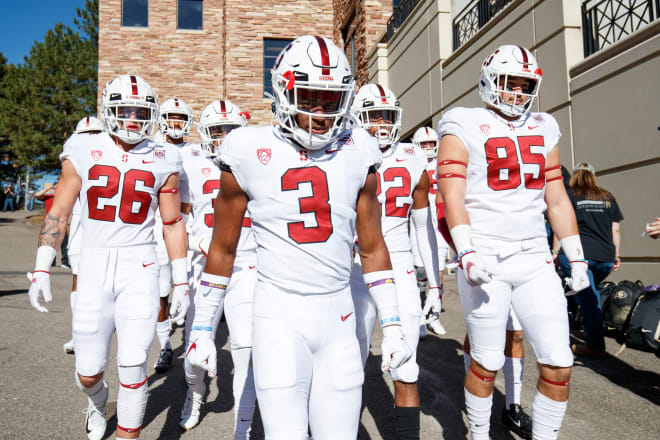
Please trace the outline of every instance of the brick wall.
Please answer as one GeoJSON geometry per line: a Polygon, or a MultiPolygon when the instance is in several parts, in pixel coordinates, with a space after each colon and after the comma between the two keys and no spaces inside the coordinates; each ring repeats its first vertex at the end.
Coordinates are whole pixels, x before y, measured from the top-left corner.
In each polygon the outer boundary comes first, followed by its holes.
{"type": "MultiPolygon", "coordinates": [[[[355,63],[354,70],[358,87],[367,83],[369,78],[367,54],[374,45],[379,42],[387,27],[387,22],[392,13],[392,0],[332,0],[335,12],[334,25],[334,38],[336,42],[340,42],[340,47],[345,47],[352,34],[354,36],[355,52],[355,63]],[[342,40],[345,34],[347,41],[342,40]]],[[[346,47],[347,55],[350,61],[350,48],[346,47]]]]}
{"type": "MultiPolygon", "coordinates": [[[[271,118],[270,101],[263,98],[263,38],[293,38],[307,33],[333,37],[333,0],[280,0],[276,2],[265,0],[203,0],[203,31],[176,30],[177,0],[149,0],[149,28],[121,27],[121,0],[99,0],[99,99],[106,83],[120,74],[134,73],[143,77],[158,93],[160,102],[172,97],[181,98],[191,107],[196,121],[205,106],[213,100],[223,98],[230,100],[252,115],[251,123],[260,124],[269,123],[271,118]]],[[[193,130],[191,140],[198,140],[197,132],[193,130]]]]}

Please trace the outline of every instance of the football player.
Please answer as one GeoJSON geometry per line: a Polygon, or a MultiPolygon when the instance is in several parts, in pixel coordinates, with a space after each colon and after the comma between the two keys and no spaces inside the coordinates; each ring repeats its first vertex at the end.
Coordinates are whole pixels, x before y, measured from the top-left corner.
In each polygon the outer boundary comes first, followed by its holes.
{"type": "MultiPolygon", "coordinates": [[[[80,218],[80,202],[77,198],[72,211],[69,227],[69,237],[67,245],[67,252],[72,271],[72,289],[70,295],[70,302],[71,308],[73,311],[74,295],[77,289],[77,277],[80,258],[81,241],[80,218]]],[[[91,134],[96,134],[101,133],[104,129],[103,122],[94,116],[86,116],[77,123],[74,134],[80,134],[84,133],[91,134]]],[[[70,354],[74,353],[73,339],[63,344],[64,353],[70,354]]]]}
{"type": "MultiPolygon", "coordinates": [[[[172,346],[170,340],[171,325],[170,320],[170,307],[168,301],[169,294],[172,288],[172,276],[173,270],[169,260],[167,250],[163,239],[162,224],[159,211],[157,211],[155,235],[156,239],[156,249],[158,261],[160,268],[159,282],[160,294],[160,304],[156,332],[161,348],[158,360],[154,363],[154,368],[157,373],[162,373],[168,370],[173,357],[172,346]]],[[[184,137],[188,136],[193,122],[192,112],[185,102],[177,98],[167,99],[159,108],[159,132],[162,137],[162,142],[176,146],[180,154],[195,145],[185,141],[184,137]]],[[[173,302],[171,311],[178,315],[172,319],[176,321],[183,318],[186,312],[181,313],[181,309],[187,309],[190,302],[189,296],[185,296],[179,299],[187,303],[182,305],[173,302]]],[[[179,177],[180,198],[187,193],[187,179],[184,167],[179,177]]],[[[187,260],[186,265],[175,269],[182,273],[188,271],[187,260]]]]}
{"type": "Polygon", "coordinates": [[[438,156],[439,187],[444,203],[446,219],[462,270],[457,272],[460,296],[470,343],[471,364],[465,379],[465,398],[472,439],[488,439],[494,377],[505,361],[504,351],[509,310],[513,309],[533,347],[538,361],[540,373],[532,411],[534,439],[556,439],[565,412],[573,356],[569,344],[569,330],[562,284],[555,271],[547,240],[543,214],[547,210],[547,216],[571,263],[572,275],[568,282],[572,289],[579,290],[590,285],[573,209],[562,183],[558,142],[560,131],[555,119],[547,113],[532,112],[543,75],[532,53],[522,46],[506,45],[498,48],[483,61],[478,90],[486,108],[453,108],[445,114],[439,124],[440,144],[438,156]]]}
{"type": "Polygon", "coordinates": [[[212,334],[212,320],[229,284],[246,207],[250,212],[257,249],[257,281],[254,291],[252,352],[255,383],[266,439],[306,440],[309,428],[315,440],[355,440],[358,429],[364,376],[355,326],[355,314],[348,283],[352,262],[351,251],[357,226],[365,280],[377,304],[383,328],[383,370],[398,367],[411,356],[402,333],[391,264],[380,229],[376,194],[377,180],[375,172],[382,159],[376,143],[363,129],[346,129],[349,107],[354,91],[354,79],[346,56],[330,39],[306,35],[295,39],[278,55],[271,73],[275,99],[274,110],[279,126],[244,127],[231,132],[223,142],[218,159],[221,169],[221,190],[216,201],[213,236],[196,300],[196,309],[187,357],[193,365],[203,366],[212,376],[216,370],[216,352],[212,334]]]}
{"type": "MultiPolygon", "coordinates": [[[[213,209],[220,186],[220,170],[212,161],[217,155],[223,139],[232,130],[247,125],[249,114],[228,100],[218,100],[209,104],[201,114],[198,129],[202,142],[201,149],[192,149],[183,154],[184,169],[188,179],[189,203],[183,203],[183,212],[191,214],[189,246],[193,251],[192,269],[193,287],[191,298],[193,302],[186,320],[186,335],[190,334],[194,313],[194,303],[195,293],[206,261],[213,228],[214,213],[213,209]]],[[[211,340],[215,340],[215,334],[220,317],[224,309],[231,339],[231,353],[234,366],[233,382],[234,408],[234,439],[239,440],[249,439],[255,406],[256,396],[251,364],[252,328],[252,298],[256,276],[256,245],[253,237],[250,218],[246,217],[243,221],[231,278],[224,301],[217,309],[212,322],[211,340]]],[[[187,431],[194,428],[199,422],[201,404],[206,388],[204,381],[204,370],[198,366],[193,366],[186,357],[184,367],[188,389],[180,420],[180,426],[187,431]]]]}
{"type": "MultiPolygon", "coordinates": [[[[440,310],[441,285],[439,278],[438,250],[429,205],[429,177],[426,171],[427,162],[426,155],[420,148],[413,145],[399,142],[402,111],[394,92],[379,84],[369,84],[360,88],[354,99],[351,110],[353,118],[376,139],[383,155],[383,162],[376,175],[378,182],[377,193],[380,211],[381,226],[393,269],[403,332],[412,352],[411,358],[405,363],[390,371],[394,384],[394,395],[395,411],[400,438],[419,439],[420,421],[419,397],[417,386],[419,367],[416,361],[416,353],[419,337],[419,324],[422,317],[422,311],[409,233],[409,219],[414,226],[419,253],[425,266],[429,268],[428,301],[432,302],[435,310],[440,310]]],[[[375,305],[360,277],[353,277],[351,289],[355,305],[358,336],[364,367],[369,351],[369,345],[376,318],[375,305]]],[[[360,264],[356,264],[354,270],[360,271],[360,264]]],[[[358,237],[358,247],[363,246],[358,237]]]]}
{"type": "MultiPolygon", "coordinates": [[[[104,437],[106,427],[105,407],[108,396],[108,385],[103,379],[113,333],[117,333],[117,361],[120,385],[117,400],[117,437],[135,439],[139,436],[147,400],[146,360],[155,332],[158,307],[158,266],[156,260],[154,232],[155,211],[159,206],[163,219],[163,231],[170,259],[185,261],[186,245],[185,226],[181,221],[178,182],[181,161],[178,151],[172,146],[155,144],[147,139],[158,117],[157,96],[149,85],[137,75],[122,75],[107,83],[102,95],[101,114],[108,132],[97,134],[75,134],[67,142],[61,156],[62,173],[52,207],[42,226],[32,282],[28,292],[32,305],[40,311],[47,311],[38,301],[42,294],[45,301],[51,301],[49,269],[55,255],[55,248],[62,239],[69,215],[78,196],[81,204],[80,223],[82,238],[78,282],[73,311],[73,337],[76,356],[76,383],[88,397],[86,428],[88,439],[98,440],[104,437]]],[[[187,273],[172,274],[185,284],[187,273]]],[[[178,290],[187,292],[187,285],[178,290]]]]}
{"type": "MultiPolygon", "coordinates": [[[[440,335],[446,334],[446,330],[442,325],[439,318],[442,305],[441,301],[444,290],[443,287],[443,278],[446,262],[448,250],[448,245],[438,230],[437,217],[432,215],[433,226],[436,233],[436,238],[438,250],[439,288],[439,300],[436,302],[427,300],[422,311],[420,334],[425,333],[425,326],[428,326],[435,334],[440,335]]],[[[433,128],[427,127],[421,127],[414,133],[412,141],[413,145],[420,147],[426,153],[427,163],[426,170],[428,174],[430,187],[429,192],[429,202],[430,206],[434,207],[436,203],[437,192],[437,180],[435,176],[437,171],[437,153],[439,142],[439,138],[437,133],[433,128]]]]}

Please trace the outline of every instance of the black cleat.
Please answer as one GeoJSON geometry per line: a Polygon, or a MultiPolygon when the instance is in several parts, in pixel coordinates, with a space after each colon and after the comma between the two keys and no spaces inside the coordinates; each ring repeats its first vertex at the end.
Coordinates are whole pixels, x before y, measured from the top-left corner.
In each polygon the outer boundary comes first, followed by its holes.
{"type": "Polygon", "coordinates": [[[173,353],[172,349],[161,349],[160,354],[158,361],[154,364],[154,368],[157,373],[162,373],[166,372],[169,368],[173,357],[173,353]]]}
{"type": "Polygon", "coordinates": [[[508,409],[505,408],[502,414],[501,421],[504,426],[518,435],[522,438],[528,440],[532,440],[532,420],[523,411],[519,404],[511,404],[508,409]]]}

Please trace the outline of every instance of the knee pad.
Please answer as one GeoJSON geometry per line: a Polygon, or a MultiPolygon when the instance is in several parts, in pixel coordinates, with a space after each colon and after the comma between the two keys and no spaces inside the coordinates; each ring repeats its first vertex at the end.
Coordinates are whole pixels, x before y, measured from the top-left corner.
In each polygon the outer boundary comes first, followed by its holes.
{"type": "Polygon", "coordinates": [[[117,361],[120,383],[124,386],[133,385],[142,382],[146,376],[146,370],[147,352],[144,350],[136,348],[132,348],[130,349],[126,349],[119,353],[117,361]]]}
{"type": "Polygon", "coordinates": [[[540,360],[539,358],[539,362],[545,364],[558,367],[571,367],[573,364],[573,354],[569,346],[561,344],[563,345],[554,346],[551,351],[549,355],[549,362],[545,362],[546,359],[540,360]]]}
{"type": "Polygon", "coordinates": [[[480,365],[485,369],[491,371],[496,371],[500,370],[503,366],[505,361],[505,356],[503,351],[495,351],[480,349],[475,348],[477,347],[471,347],[471,357],[480,365]]]}

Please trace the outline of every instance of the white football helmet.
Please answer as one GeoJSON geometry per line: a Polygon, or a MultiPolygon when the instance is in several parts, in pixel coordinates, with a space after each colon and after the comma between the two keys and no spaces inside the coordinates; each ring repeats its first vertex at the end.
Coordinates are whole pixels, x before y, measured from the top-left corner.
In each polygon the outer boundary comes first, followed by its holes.
{"type": "Polygon", "coordinates": [[[352,116],[357,122],[359,126],[369,131],[371,127],[376,127],[375,137],[381,147],[389,146],[397,142],[400,138],[402,110],[394,93],[387,88],[379,84],[368,84],[361,87],[356,95],[351,108],[352,116]]]}
{"type": "Polygon", "coordinates": [[[413,144],[421,148],[425,153],[428,160],[437,158],[437,154],[439,143],[439,137],[437,133],[433,128],[427,127],[420,127],[415,133],[412,140],[413,144]],[[421,145],[423,143],[427,143],[429,142],[433,142],[433,146],[421,145]]]}
{"type": "Polygon", "coordinates": [[[149,84],[139,76],[126,74],[118,77],[107,83],[102,95],[101,114],[109,133],[130,144],[136,144],[151,135],[158,117],[158,107],[157,96],[149,84]]]}
{"type": "Polygon", "coordinates": [[[213,157],[217,155],[219,146],[226,135],[232,130],[239,127],[247,126],[250,115],[246,112],[242,112],[240,108],[228,100],[217,100],[209,104],[202,112],[197,127],[202,143],[202,148],[209,156],[213,157]]]}
{"type": "Polygon", "coordinates": [[[75,131],[77,134],[90,132],[95,131],[104,131],[104,127],[103,122],[94,116],[86,116],[79,121],[76,126],[75,131]]]}
{"type": "Polygon", "coordinates": [[[307,149],[318,150],[340,137],[346,126],[349,107],[354,94],[355,84],[350,65],[343,51],[327,38],[309,35],[305,35],[294,40],[280,53],[271,72],[275,115],[285,134],[307,149]],[[332,125],[329,130],[323,132],[323,128],[318,128],[319,120],[331,119],[332,125]],[[306,128],[300,128],[299,115],[308,119],[306,128]]]}
{"type": "Polygon", "coordinates": [[[479,83],[479,92],[482,99],[486,104],[496,108],[506,116],[515,117],[520,117],[530,112],[538,94],[542,78],[542,73],[533,54],[523,46],[509,45],[502,45],[484,60],[481,69],[481,75],[479,83]],[[516,77],[530,79],[529,87],[519,93],[507,88],[507,82],[509,77],[516,77]],[[510,104],[503,101],[502,93],[514,94],[521,103],[510,104]]]}
{"type": "Polygon", "coordinates": [[[170,98],[160,106],[159,115],[159,128],[161,133],[174,139],[180,139],[189,134],[193,119],[192,116],[192,112],[185,102],[177,98],[170,98]],[[174,121],[183,122],[182,128],[172,128],[174,121]],[[175,115],[180,115],[184,117],[183,121],[177,119],[170,119],[169,116],[174,114],[175,115]]]}

